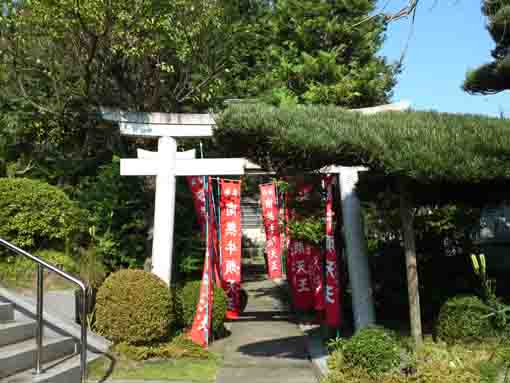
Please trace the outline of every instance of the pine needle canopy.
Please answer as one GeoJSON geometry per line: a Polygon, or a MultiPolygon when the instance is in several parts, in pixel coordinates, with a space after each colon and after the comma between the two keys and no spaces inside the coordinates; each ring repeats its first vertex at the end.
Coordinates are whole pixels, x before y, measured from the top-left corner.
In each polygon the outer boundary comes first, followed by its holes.
{"type": "Polygon", "coordinates": [[[371,115],[365,115],[331,106],[303,106],[278,108],[261,104],[240,104],[231,106],[216,117],[215,139],[226,155],[244,156],[267,169],[279,172],[312,171],[328,165],[363,166],[370,168],[372,174],[377,174],[379,182],[389,183],[404,179],[417,191],[422,190],[427,194],[452,185],[461,194],[469,193],[467,186],[477,194],[484,193],[493,186],[510,185],[510,125],[509,120],[484,116],[415,111],[399,112],[387,112],[371,115]]]}

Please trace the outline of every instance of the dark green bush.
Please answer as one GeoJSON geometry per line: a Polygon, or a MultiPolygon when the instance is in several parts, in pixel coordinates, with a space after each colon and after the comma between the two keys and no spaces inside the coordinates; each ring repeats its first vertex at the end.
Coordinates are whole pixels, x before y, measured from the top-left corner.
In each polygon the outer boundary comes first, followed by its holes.
{"type": "Polygon", "coordinates": [[[89,226],[94,228],[94,245],[97,253],[111,269],[142,267],[145,254],[147,225],[145,217],[146,213],[149,209],[149,204],[144,195],[144,181],[137,177],[123,177],[120,173],[120,158],[114,158],[111,163],[101,166],[97,175],[93,177],[81,177],[77,190],[76,197],[82,207],[89,212],[89,226]]]}
{"type": "MultiPolygon", "coordinates": [[[[178,300],[180,307],[177,311],[182,315],[182,325],[185,327],[189,327],[192,325],[195,314],[200,292],[201,281],[191,281],[186,283],[180,292],[178,300]]],[[[212,321],[211,326],[213,335],[220,336],[224,330],[224,324],[227,307],[227,298],[225,293],[222,288],[214,287],[213,292],[213,302],[212,321]]]]}
{"type": "Polygon", "coordinates": [[[491,313],[491,309],[477,296],[457,296],[447,300],[441,308],[436,325],[436,336],[448,343],[454,343],[460,341],[469,341],[478,340],[496,335],[490,317],[485,317],[491,313]]]}
{"type": "Polygon", "coordinates": [[[151,273],[140,270],[121,270],[109,276],[100,288],[97,294],[96,307],[96,327],[99,333],[116,343],[123,342],[135,345],[141,345],[156,341],[164,340],[169,334],[170,328],[175,322],[171,295],[168,286],[160,279],[151,273]]]}
{"type": "Polygon", "coordinates": [[[25,249],[30,250],[44,248],[64,248],[64,244],[71,244],[76,235],[86,231],[86,214],[60,189],[41,181],[22,178],[0,178],[0,237],[4,238],[25,249]]]}
{"type": "Polygon", "coordinates": [[[370,327],[361,330],[343,344],[341,348],[344,362],[348,366],[355,368],[361,368],[367,371],[369,374],[374,375],[387,372],[399,366],[401,355],[401,349],[396,339],[387,330],[377,327],[370,327]]]}

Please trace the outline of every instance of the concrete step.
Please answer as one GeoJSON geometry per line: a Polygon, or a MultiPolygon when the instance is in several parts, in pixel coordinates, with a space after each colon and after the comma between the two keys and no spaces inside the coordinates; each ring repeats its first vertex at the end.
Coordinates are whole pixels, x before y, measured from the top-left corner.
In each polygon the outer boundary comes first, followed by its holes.
{"type": "MultiPolygon", "coordinates": [[[[50,364],[44,366],[44,371],[39,375],[34,375],[32,370],[24,371],[3,379],[1,383],[80,383],[80,355],[72,355],[60,359],[50,364]]],[[[87,358],[88,364],[101,356],[100,355],[89,352],[87,358]]]]}
{"type": "MultiPolygon", "coordinates": [[[[18,372],[34,368],[34,363],[36,355],[36,344],[35,339],[31,339],[25,341],[5,346],[0,349],[0,379],[14,374],[18,372]]],[[[75,342],[72,338],[64,337],[57,337],[55,338],[47,338],[43,339],[43,352],[42,356],[43,364],[64,357],[73,353],[75,349],[75,342]]]]}
{"type": "Polygon", "coordinates": [[[36,322],[31,320],[25,320],[21,321],[15,321],[0,323],[0,347],[24,341],[30,339],[34,337],[36,332],[36,322]]]}
{"type": "Polygon", "coordinates": [[[12,304],[8,303],[0,302],[0,322],[13,321],[14,319],[14,308],[12,304]]]}

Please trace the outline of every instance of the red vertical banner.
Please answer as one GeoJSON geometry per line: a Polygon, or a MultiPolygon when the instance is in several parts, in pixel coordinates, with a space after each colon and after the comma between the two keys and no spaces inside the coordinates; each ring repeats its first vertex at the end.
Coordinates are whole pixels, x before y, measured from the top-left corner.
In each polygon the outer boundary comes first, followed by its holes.
{"type": "Polygon", "coordinates": [[[326,284],[324,297],[326,314],[326,324],[333,327],[340,327],[342,319],[341,316],[340,286],[339,279],[338,260],[335,246],[334,229],[333,190],[332,186],[335,178],[331,175],[324,178],[324,184],[326,191],[326,233],[325,248],[326,270],[326,275],[325,280],[326,284]]]}
{"type": "Polygon", "coordinates": [[[286,264],[287,282],[289,286],[292,300],[295,306],[296,299],[295,288],[295,277],[294,273],[295,265],[295,255],[294,251],[295,249],[294,240],[289,237],[287,253],[286,264]]]}
{"type": "Polygon", "coordinates": [[[200,224],[203,232],[205,229],[205,225],[207,217],[206,210],[206,202],[204,190],[204,176],[189,176],[185,178],[192,193],[192,197],[195,208],[198,223],[200,224]]]}
{"type": "Polygon", "coordinates": [[[222,263],[222,286],[226,293],[227,297],[227,318],[234,319],[239,317],[240,309],[241,257],[242,230],[241,215],[241,181],[230,181],[220,180],[220,186],[221,190],[220,205],[221,237],[222,263]]]}
{"type": "Polygon", "coordinates": [[[309,244],[305,250],[307,252],[308,268],[310,283],[312,287],[313,294],[314,308],[317,311],[321,311],[325,309],[324,289],[322,256],[321,249],[315,245],[309,244]]]}
{"type": "Polygon", "coordinates": [[[282,278],[280,232],[279,228],[278,211],[276,189],[274,183],[259,185],[261,198],[260,199],[262,210],[263,220],[266,236],[266,248],[268,277],[272,279],[282,278]]]}
{"type": "MultiPolygon", "coordinates": [[[[208,226],[205,231],[206,241],[206,248],[202,279],[199,298],[193,323],[189,335],[193,342],[207,348],[211,326],[213,303],[213,267],[211,253],[214,241],[210,231],[210,223],[214,220],[206,215],[205,217],[204,226],[208,226]],[[208,219],[209,225],[205,225],[208,219]]],[[[205,199],[205,194],[210,194],[210,183],[204,190],[204,201],[205,199]]]]}
{"type": "Polygon", "coordinates": [[[311,251],[310,247],[302,241],[291,239],[290,250],[292,254],[292,285],[294,293],[294,307],[299,310],[307,310],[312,309],[314,304],[312,286],[310,280],[309,267],[307,259],[309,254],[307,252],[311,251]]]}

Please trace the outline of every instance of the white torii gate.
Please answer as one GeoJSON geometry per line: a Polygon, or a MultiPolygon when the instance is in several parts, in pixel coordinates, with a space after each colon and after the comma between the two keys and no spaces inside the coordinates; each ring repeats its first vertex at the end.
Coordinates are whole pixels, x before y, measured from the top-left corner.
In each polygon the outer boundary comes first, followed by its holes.
{"type": "MultiPolygon", "coordinates": [[[[177,153],[175,137],[212,137],[212,126],[216,123],[210,114],[131,113],[114,110],[102,109],[103,118],[110,121],[118,122],[123,135],[158,138],[158,153],[138,149],[138,159],[121,159],[121,175],[157,175],[152,262],[152,271],[169,284],[171,280],[175,195],[175,176],[192,175],[242,175],[245,169],[252,169],[254,174],[263,174],[258,166],[242,158],[194,160],[194,151],[177,153]]],[[[338,173],[342,207],[348,271],[351,276],[351,284],[353,295],[353,307],[356,330],[374,324],[375,318],[370,273],[366,251],[366,243],[362,228],[360,203],[355,191],[355,187],[358,181],[358,172],[367,169],[358,167],[344,167],[333,166],[322,169],[323,172],[338,173]]],[[[406,101],[396,103],[353,110],[365,114],[372,114],[389,111],[400,111],[408,109],[410,104],[406,101]]]]}
{"type": "Polygon", "coordinates": [[[121,159],[121,175],[128,176],[156,176],[156,183],[152,257],[152,271],[169,285],[171,281],[174,223],[175,209],[175,190],[176,176],[208,175],[242,175],[247,161],[243,158],[213,159],[195,159],[195,151],[177,152],[176,137],[212,137],[212,128],[214,121],[209,114],[173,114],[125,112],[114,110],[102,109],[103,119],[120,123],[121,134],[126,135],[158,139],[158,152],[152,152],[138,148],[138,159],[121,159]]]}

